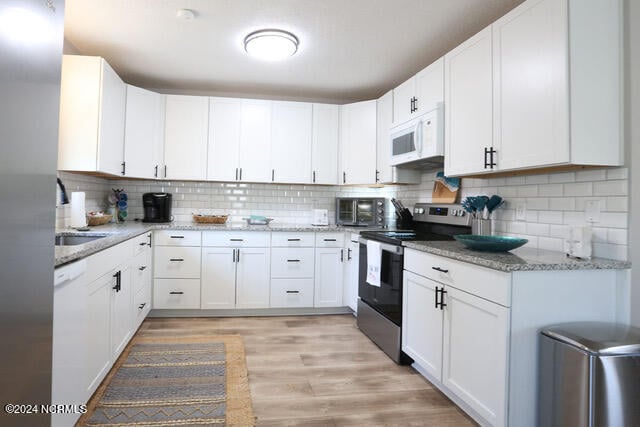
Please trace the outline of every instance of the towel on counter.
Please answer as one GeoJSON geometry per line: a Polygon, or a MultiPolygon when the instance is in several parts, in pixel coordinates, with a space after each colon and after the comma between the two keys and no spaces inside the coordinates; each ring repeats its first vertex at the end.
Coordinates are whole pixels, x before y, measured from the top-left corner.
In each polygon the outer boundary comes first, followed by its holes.
{"type": "Polygon", "coordinates": [[[366,282],[373,286],[380,287],[381,254],[381,243],[369,240],[367,242],[367,273],[366,282]]]}

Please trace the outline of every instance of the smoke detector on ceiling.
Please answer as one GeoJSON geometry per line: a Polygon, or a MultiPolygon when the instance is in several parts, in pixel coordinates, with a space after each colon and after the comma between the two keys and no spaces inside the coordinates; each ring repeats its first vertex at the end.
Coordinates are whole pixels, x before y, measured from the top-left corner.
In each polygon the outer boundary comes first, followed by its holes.
{"type": "Polygon", "coordinates": [[[196,16],[195,12],[189,9],[178,9],[176,13],[176,17],[179,19],[187,21],[194,20],[196,16]]]}

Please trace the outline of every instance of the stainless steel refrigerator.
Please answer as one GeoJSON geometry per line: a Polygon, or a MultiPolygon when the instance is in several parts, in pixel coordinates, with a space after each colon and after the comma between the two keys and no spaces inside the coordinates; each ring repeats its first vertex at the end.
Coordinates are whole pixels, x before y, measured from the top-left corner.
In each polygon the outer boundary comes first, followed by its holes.
{"type": "Polygon", "coordinates": [[[6,404],[50,404],[54,254],[56,166],[57,157],[60,78],[63,38],[64,0],[0,0],[0,248],[0,422],[1,426],[26,425],[32,426],[49,425],[50,417],[41,413],[28,415],[8,414],[6,404]]]}

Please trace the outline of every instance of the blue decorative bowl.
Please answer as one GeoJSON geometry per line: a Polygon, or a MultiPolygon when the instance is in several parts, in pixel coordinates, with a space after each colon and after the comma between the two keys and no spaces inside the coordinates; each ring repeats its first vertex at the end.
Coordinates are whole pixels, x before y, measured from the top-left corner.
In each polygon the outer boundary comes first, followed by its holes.
{"type": "Polygon", "coordinates": [[[453,237],[467,247],[474,250],[492,252],[506,252],[517,248],[527,243],[528,239],[514,237],[502,236],[472,235],[454,235],[453,237]]]}

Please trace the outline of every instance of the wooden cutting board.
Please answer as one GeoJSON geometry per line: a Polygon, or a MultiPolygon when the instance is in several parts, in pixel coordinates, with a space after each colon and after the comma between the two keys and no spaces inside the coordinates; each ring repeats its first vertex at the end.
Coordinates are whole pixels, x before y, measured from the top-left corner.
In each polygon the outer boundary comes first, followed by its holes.
{"type": "Polygon", "coordinates": [[[432,203],[455,203],[458,195],[458,190],[454,191],[449,190],[446,185],[439,181],[435,181],[432,193],[432,203]]]}

